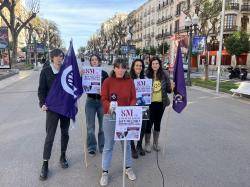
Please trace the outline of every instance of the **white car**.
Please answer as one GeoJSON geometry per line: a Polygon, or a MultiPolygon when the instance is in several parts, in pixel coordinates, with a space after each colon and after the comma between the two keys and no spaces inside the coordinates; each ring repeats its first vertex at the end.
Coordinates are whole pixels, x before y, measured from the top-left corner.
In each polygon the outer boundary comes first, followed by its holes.
{"type": "Polygon", "coordinates": [[[183,61],[183,66],[184,72],[187,72],[188,70],[188,61],[183,61]]]}

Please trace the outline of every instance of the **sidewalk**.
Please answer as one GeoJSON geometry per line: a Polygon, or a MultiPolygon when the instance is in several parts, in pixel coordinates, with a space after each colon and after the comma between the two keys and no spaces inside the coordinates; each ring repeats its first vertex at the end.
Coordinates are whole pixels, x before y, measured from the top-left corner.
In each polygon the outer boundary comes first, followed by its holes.
{"type": "Polygon", "coordinates": [[[5,75],[6,77],[2,79],[0,77],[0,90],[18,81],[28,77],[29,76],[35,71],[33,70],[27,70],[23,71],[20,71],[16,73],[10,75],[10,73],[6,73],[5,75]]]}

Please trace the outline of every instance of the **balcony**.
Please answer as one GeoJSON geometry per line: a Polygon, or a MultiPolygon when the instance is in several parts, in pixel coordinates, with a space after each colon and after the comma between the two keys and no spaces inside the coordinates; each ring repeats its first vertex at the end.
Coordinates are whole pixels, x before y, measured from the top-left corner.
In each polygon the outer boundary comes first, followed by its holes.
{"type": "Polygon", "coordinates": [[[178,33],[178,34],[187,32],[187,30],[185,26],[181,27],[176,27],[174,31],[174,33],[178,33]]]}
{"type": "Polygon", "coordinates": [[[239,3],[227,3],[226,8],[226,10],[239,10],[239,3]]]}
{"type": "Polygon", "coordinates": [[[157,36],[156,34],[156,38],[155,36],[156,40],[158,40],[162,39],[162,36],[163,38],[162,34],[158,34],[157,36]]]}
{"type": "Polygon", "coordinates": [[[233,32],[237,31],[238,27],[237,25],[225,25],[224,28],[224,32],[233,32]]]}
{"type": "Polygon", "coordinates": [[[241,5],[241,11],[248,12],[250,12],[250,5],[241,5]]]}
{"type": "Polygon", "coordinates": [[[171,33],[169,32],[165,32],[163,35],[164,38],[170,37],[171,35],[171,33]]]}
{"type": "Polygon", "coordinates": [[[154,37],[154,33],[152,31],[151,36],[152,37],[154,37]]]}

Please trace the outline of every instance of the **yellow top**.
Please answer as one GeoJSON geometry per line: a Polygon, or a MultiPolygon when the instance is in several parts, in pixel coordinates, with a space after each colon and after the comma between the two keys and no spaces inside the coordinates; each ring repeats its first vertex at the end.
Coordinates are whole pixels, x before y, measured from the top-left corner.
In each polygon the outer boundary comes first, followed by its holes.
{"type": "Polygon", "coordinates": [[[153,83],[153,89],[152,98],[152,102],[162,102],[162,94],[161,81],[157,80],[154,80],[153,83]]]}

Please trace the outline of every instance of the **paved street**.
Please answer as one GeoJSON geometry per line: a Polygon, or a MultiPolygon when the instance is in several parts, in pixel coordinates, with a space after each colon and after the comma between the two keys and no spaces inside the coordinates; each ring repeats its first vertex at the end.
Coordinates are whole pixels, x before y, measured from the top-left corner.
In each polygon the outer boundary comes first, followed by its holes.
{"type": "MultiPolygon", "coordinates": [[[[250,187],[250,181],[250,101],[246,99],[233,98],[226,94],[217,95],[212,92],[194,87],[188,90],[188,97],[189,105],[183,113],[178,114],[169,108],[165,111],[160,138],[160,145],[165,148],[159,154],[159,163],[165,177],[165,186],[170,187],[250,187]]],[[[62,186],[81,187],[92,187],[99,186],[99,180],[101,172],[101,154],[93,158],[88,158],[89,166],[86,170],[83,160],[83,141],[82,130],[79,120],[80,114],[76,124],[71,126],[68,153],[70,167],[65,170],[61,169],[58,163],[60,152],[60,133],[58,129],[54,144],[51,160],[49,164],[50,172],[48,180],[43,182],[39,181],[39,175],[41,167],[43,146],[45,135],[45,113],[41,112],[38,105],[37,91],[39,72],[31,71],[30,76],[4,85],[0,80],[0,156],[0,187],[7,187],[19,186],[24,187],[48,186],[53,187],[62,186]]],[[[153,152],[134,161],[134,169],[138,179],[134,182],[127,181],[127,187],[162,187],[161,175],[156,164],[156,153],[153,152]]],[[[110,174],[110,185],[115,187],[122,186],[122,162],[121,145],[117,143],[115,147],[110,174]]],[[[83,108],[85,97],[82,97],[80,103],[83,108]]],[[[85,116],[82,111],[81,116],[85,122],[85,116]]]]}

